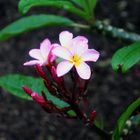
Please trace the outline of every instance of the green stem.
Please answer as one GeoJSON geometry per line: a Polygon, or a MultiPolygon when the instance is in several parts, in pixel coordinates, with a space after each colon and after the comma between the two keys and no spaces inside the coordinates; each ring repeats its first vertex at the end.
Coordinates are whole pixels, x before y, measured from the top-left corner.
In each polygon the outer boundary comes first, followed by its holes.
{"type": "Polygon", "coordinates": [[[87,126],[89,129],[94,131],[98,134],[100,135],[98,136],[101,136],[103,140],[111,140],[112,139],[111,134],[97,127],[96,125],[92,124],[88,124],[87,126]]]}
{"type": "Polygon", "coordinates": [[[76,27],[88,30],[90,30],[97,29],[95,30],[100,31],[106,33],[106,34],[111,36],[117,38],[125,40],[128,40],[133,42],[138,41],[140,40],[140,35],[135,33],[125,31],[125,30],[120,28],[114,27],[108,24],[106,24],[102,21],[97,20],[91,28],[89,25],[87,25],[75,23],[70,26],[75,27],[76,27]]]}
{"type": "Polygon", "coordinates": [[[97,20],[93,27],[97,28],[99,31],[102,31],[108,34],[109,34],[114,37],[126,40],[135,41],[136,41],[140,40],[140,35],[139,35],[135,33],[128,32],[121,28],[114,27],[110,25],[105,23],[102,21],[97,20]]]}
{"type": "Polygon", "coordinates": [[[78,105],[72,102],[68,103],[70,104],[72,109],[76,112],[78,118],[84,122],[89,129],[94,131],[95,132],[105,140],[111,140],[111,134],[99,128],[95,125],[90,122],[89,122],[87,117],[81,110],[78,105]]]}
{"type": "Polygon", "coordinates": [[[70,26],[78,28],[86,29],[89,30],[91,28],[89,27],[91,26],[82,24],[76,23],[71,24],[70,26]]]}

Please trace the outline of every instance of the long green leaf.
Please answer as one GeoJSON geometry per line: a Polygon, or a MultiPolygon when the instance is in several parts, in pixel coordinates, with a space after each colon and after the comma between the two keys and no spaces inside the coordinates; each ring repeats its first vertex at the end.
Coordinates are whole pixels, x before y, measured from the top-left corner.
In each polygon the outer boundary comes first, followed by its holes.
{"type": "Polygon", "coordinates": [[[83,8],[81,1],[83,0],[69,0],[74,3],[81,8],[83,8]]]}
{"type": "Polygon", "coordinates": [[[97,3],[97,0],[79,0],[81,1],[81,5],[85,12],[86,12],[89,19],[93,18],[94,13],[93,13],[97,3]]]}
{"type": "Polygon", "coordinates": [[[89,1],[89,5],[92,12],[93,12],[94,8],[95,9],[97,2],[97,0],[87,0],[89,1]]]}
{"type": "Polygon", "coordinates": [[[91,15],[90,7],[89,4],[89,0],[81,0],[81,2],[85,12],[89,15],[91,15]]]}
{"type": "Polygon", "coordinates": [[[50,6],[59,8],[63,9],[62,8],[72,13],[76,14],[81,17],[84,18],[86,18],[86,16],[84,12],[80,9],[74,5],[73,4],[73,3],[69,1],[71,0],[20,0],[19,5],[19,10],[21,13],[26,14],[32,7],[41,6],[50,6]]]}
{"type": "Polygon", "coordinates": [[[140,106],[140,98],[138,98],[138,99],[128,106],[128,107],[122,114],[119,118],[117,122],[117,124],[114,130],[113,135],[113,140],[120,140],[120,136],[122,132],[122,131],[125,126],[126,121],[128,120],[135,109],[140,106]]]}
{"type": "Polygon", "coordinates": [[[123,71],[121,72],[125,72],[129,69],[135,64],[139,61],[140,61],[140,41],[139,41],[135,43],[130,45],[130,46],[119,49],[114,55],[112,59],[112,66],[115,71],[119,70],[120,69],[123,71]]]}
{"type": "Polygon", "coordinates": [[[25,32],[39,28],[46,26],[51,26],[58,25],[69,26],[74,22],[64,17],[52,15],[46,15],[42,14],[40,15],[34,15],[22,18],[12,23],[4,28],[5,29],[0,30],[0,40],[5,40],[22,33],[25,32]]]}
{"type": "Polygon", "coordinates": [[[23,85],[25,85],[34,91],[40,94],[42,90],[46,92],[45,93],[48,99],[52,101],[55,104],[60,107],[65,107],[69,105],[65,102],[51,95],[50,94],[45,87],[42,80],[38,78],[34,78],[29,76],[20,75],[14,74],[16,75],[8,75],[1,77],[0,78],[0,87],[1,87],[10,93],[14,95],[23,99],[30,100],[31,100],[31,97],[24,92],[22,88],[23,85]]]}
{"type": "Polygon", "coordinates": [[[104,127],[103,121],[101,117],[97,116],[96,115],[94,122],[95,126],[101,129],[105,128],[104,127]]]}

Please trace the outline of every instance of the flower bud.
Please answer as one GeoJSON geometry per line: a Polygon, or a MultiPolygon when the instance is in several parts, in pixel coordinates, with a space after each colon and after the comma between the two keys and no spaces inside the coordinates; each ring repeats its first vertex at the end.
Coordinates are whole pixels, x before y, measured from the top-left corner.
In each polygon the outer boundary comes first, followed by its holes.
{"type": "Polygon", "coordinates": [[[25,93],[26,93],[31,96],[31,95],[33,92],[33,91],[25,86],[22,86],[23,89],[25,93]]]}
{"type": "Polygon", "coordinates": [[[45,104],[45,102],[44,98],[37,94],[38,93],[33,92],[31,95],[32,98],[34,98],[32,99],[38,103],[38,104],[43,105],[45,104]]]}
{"type": "Polygon", "coordinates": [[[42,78],[47,81],[49,81],[49,79],[47,78],[45,73],[42,69],[40,65],[35,65],[35,68],[37,72],[40,76],[42,78]]]}
{"type": "Polygon", "coordinates": [[[53,78],[57,83],[57,84],[61,85],[61,84],[63,80],[63,78],[62,77],[58,77],[56,71],[56,69],[53,65],[51,68],[51,74],[53,78]]]}
{"type": "Polygon", "coordinates": [[[95,119],[96,115],[96,111],[95,110],[91,112],[90,117],[90,122],[93,122],[95,119]]]}

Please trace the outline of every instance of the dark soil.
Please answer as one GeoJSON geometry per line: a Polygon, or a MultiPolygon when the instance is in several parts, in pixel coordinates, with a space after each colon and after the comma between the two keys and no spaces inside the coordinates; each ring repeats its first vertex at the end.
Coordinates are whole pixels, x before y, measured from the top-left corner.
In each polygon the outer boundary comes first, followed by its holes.
{"type": "MultiPolygon", "coordinates": [[[[46,114],[38,105],[33,102],[23,101],[16,97],[11,95],[4,90],[0,89],[0,140],[98,140],[99,138],[95,133],[87,130],[81,123],[76,120],[69,120],[62,118],[58,118],[54,115],[46,114]]],[[[89,87],[90,109],[95,109],[100,116],[102,116],[106,130],[111,130],[115,125],[116,120],[126,107],[140,95],[140,67],[136,66],[125,74],[114,73],[110,65],[108,66],[102,67],[95,64],[93,78],[91,82],[89,87]]],[[[7,74],[15,73],[19,73],[29,75],[33,75],[37,76],[33,68],[29,67],[23,67],[23,63],[28,59],[28,52],[31,48],[38,47],[40,42],[47,37],[51,39],[56,42],[58,37],[59,32],[63,30],[67,30],[72,31],[75,35],[82,35],[86,36],[89,40],[89,44],[99,51],[101,52],[101,56],[99,61],[104,60],[111,58],[114,52],[119,48],[130,43],[125,41],[125,42],[105,36],[99,33],[90,33],[86,31],[79,31],[75,29],[67,28],[62,28],[53,27],[49,28],[44,28],[39,30],[24,34],[4,42],[0,42],[0,76],[7,74]]],[[[99,19],[104,19],[108,20],[111,24],[116,26],[125,28],[126,30],[136,32],[140,34],[140,21],[139,17],[140,9],[140,0],[100,0],[96,10],[96,14],[99,19]]],[[[17,1],[9,0],[0,0],[0,28],[6,26],[7,24],[21,16],[18,12],[17,7],[17,1]]],[[[127,136],[124,140],[139,140],[140,136],[138,128],[132,134],[127,136]]],[[[50,12],[58,13],[57,11],[52,9],[48,8],[50,12]]],[[[67,14],[63,11],[58,12],[63,15],[67,14]]],[[[67,15],[74,19],[74,15],[67,15]]],[[[37,8],[38,14],[41,10],[37,8]]],[[[44,12],[47,8],[43,8],[44,12]]],[[[35,13],[35,9],[34,11],[29,13],[35,13]]]]}

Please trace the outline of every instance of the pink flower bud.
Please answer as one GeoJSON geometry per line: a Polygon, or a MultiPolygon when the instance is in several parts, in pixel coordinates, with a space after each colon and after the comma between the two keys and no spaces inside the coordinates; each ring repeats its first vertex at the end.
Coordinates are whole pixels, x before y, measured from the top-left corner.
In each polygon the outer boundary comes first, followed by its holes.
{"type": "Polygon", "coordinates": [[[25,93],[26,93],[31,96],[31,95],[33,92],[33,91],[25,86],[22,86],[23,89],[25,93]]]}
{"type": "Polygon", "coordinates": [[[49,82],[49,80],[46,76],[45,72],[43,71],[41,66],[39,65],[35,65],[35,68],[37,72],[40,76],[41,77],[46,81],[49,82]]]}
{"type": "Polygon", "coordinates": [[[43,97],[34,92],[31,94],[31,96],[35,102],[36,101],[38,104],[42,105],[45,105],[45,101],[46,102],[43,97]]]}
{"type": "Polygon", "coordinates": [[[58,77],[56,71],[56,69],[53,65],[51,68],[51,74],[53,79],[54,79],[60,86],[63,81],[63,78],[62,77],[58,77]]]}
{"type": "Polygon", "coordinates": [[[95,110],[91,112],[90,117],[90,122],[93,122],[95,119],[96,115],[96,111],[95,110]]]}

